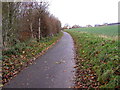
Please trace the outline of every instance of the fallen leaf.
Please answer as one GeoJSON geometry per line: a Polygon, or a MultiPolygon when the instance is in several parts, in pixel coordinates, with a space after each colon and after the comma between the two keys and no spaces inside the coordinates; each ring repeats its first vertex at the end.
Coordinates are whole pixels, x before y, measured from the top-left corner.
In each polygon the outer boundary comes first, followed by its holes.
{"type": "Polygon", "coordinates": [[[67,72],[65,69],[63,72],[67,72]]]}

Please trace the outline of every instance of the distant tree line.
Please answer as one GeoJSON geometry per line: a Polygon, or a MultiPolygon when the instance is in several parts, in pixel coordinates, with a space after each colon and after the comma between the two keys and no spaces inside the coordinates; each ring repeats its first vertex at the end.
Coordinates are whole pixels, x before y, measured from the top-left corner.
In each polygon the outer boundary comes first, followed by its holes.
{"type": "Polygon", "coordinates": [[[118,23],[105,23],[101,25],[99,24],[97,24],[93,27],[105,26],[116,25],[120,25],[119,21],[118,23]]]}
{"type": "Polygon", "coordinates": [[[48,2],[40,1],[42,2],[2,2],[2,29],[3,41],[3,45],[4,47],[9,46],[15,45],[17,43],[24,42],[31,39],[34,39],[38,41],[42,38],[45,37],[49,36],[53,36],[55,34],[60,32],[61,26],[61,22],[56,17],[49,13],[48,8],[49,5],[48,2]]]}
{"type": "Polygon", "coordinates": [[[120,25],[119,21],[118,23],[110,23],[107,25],[120,25]]]}
{"type": "Polygon", "coordinates": [[[108,26],[113,25],[120,25],[120,22],[116,23],[108,23],[100,24],[96,24],[93,26],[89,24],[90,25],[82,26],[76,25],[76,24],[71,27],[69,24],[65,24],[62,28],[62,30],[67,29],[80,28],[93,27],[108,26]]]}

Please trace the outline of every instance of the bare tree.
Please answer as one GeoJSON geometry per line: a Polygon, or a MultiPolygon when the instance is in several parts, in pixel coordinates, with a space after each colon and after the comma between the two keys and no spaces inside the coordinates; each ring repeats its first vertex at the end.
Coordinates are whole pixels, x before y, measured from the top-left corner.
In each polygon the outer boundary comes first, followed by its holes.
{"type": "Polygon", "coordinates": [[[50,36],[54,34],[59,33],[59,32],[61,28],[61,24],[59,20],[55,17],[49,13],[48,8],[49,5],[48,2],[41,1],[41,2],[37,3],[39,2],[3,2],[3,14],[2,12],[3,20],[3,36],[4,46],[6,46],[5,44],[9,45],[13,45],[19,42],[22,42],[30,39],[33,38],[37,39],[38,42],[42,36],[43,37],[50,36]]]}

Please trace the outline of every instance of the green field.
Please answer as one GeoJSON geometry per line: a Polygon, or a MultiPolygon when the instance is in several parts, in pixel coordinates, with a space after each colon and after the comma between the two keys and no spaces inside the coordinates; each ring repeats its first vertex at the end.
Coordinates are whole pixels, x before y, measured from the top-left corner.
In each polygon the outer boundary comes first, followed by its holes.
{"type": "Polygon", "coordinates": [[[81,28],[74,29],[70,29],[70,31],[78,31],[91,33],[96,34],[104,35],[112,37],[118,36],[118,25],[114,25],[110,26],[107,26],[95,27],[81,28]]]}
{"type": "Polygon", "coordinates": [[[84,72],[84,76],[81,76],[85,78],[83,81],[83,84],[87,84],[87,86],[95,87],[95,82],[89,80],[89,78],[94,77],[96,78],[96,82],[100,82],[99,83],[98,87],[103,88],[116,88],[120,86],[120,59],[119,54],[120,50],[118,48],[118,40],[103,38],[104,37],[99,37],[99,35],[105,35],[109,36],[113,38],[114,36],[115,38],[118,33],[118,27],[116,26],[108,26],[104,27],[97,27],[85,28],[81,28],[65,30],[67,32],[73,37],[75,43],[76,51],[76,60],[78,67],[77,72],[80,72],[80,73],[78,73],[78,77],[76,79],[78,88],[80,85],[78,84],[82,82],[80,80],[81,72],[79,70],[82,70],[88,72],[92,69],[95,73],[95,75],[91,76],[92,74],[87,73],[86,75],[84,72]],[[86,80],[88,81],[84,82],[85,80],[86,80]],[[97,75],[97,77],[94,76],[97,75]],[[86,33],[87,32],[89,33],[86,33]],[[92,85],[94,86],[91,86],[92,85]]]}

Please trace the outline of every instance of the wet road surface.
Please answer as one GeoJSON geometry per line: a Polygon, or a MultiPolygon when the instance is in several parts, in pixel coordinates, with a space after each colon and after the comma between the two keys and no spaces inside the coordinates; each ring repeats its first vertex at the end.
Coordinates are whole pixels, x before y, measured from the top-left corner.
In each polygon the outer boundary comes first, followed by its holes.
{"type": "Polygon", "coordinates": [[[64,32],[63,31],[64,35],[63,36],[58,43],[48,50],[44,55],[40,57],[35,61],[33,65],[29,65],[29,67],[28,67],[22,71],[14,78],[5,86],[3,87],[6,88],[68,88],[73,86],[74,84],[74,80],[73,82],[74,76],[74,68],[73,68],[75,64],[74,59],[74,48],[73,41],[71,37],[68,33],[64,32]]]}

